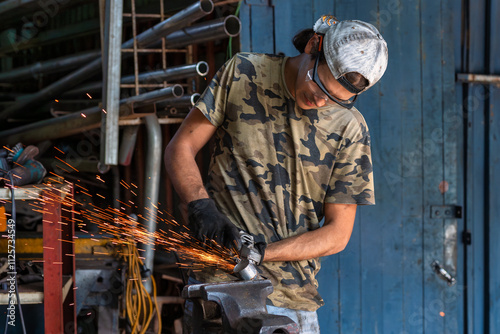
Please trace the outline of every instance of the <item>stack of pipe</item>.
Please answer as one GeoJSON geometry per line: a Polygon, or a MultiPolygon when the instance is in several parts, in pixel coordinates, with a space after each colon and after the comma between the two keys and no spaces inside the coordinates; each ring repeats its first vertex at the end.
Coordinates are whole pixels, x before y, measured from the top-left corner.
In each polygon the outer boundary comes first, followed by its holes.
{"type": "MultiPolygon", "coordinates": [[[[232,15],[222,18],[186,27],[188,25],[213,11],[214,6],[211,0],[202,0],[197,2],[137,36],[136,41],[141,48],[153,45],[162,37],[166,37],[166,46],[170,48],[184,46],[239,35],[241,24],[238,18],[232,15]]],[[[34,142],[49,139],[61,138],[76,133],[84,131],[90,127],[100,127],[100,117],[80,117],[81,113],[85,114],[89,110],[83,110],[75,116],[69,115],[50,120],[46,120],[13,129],[0,132],[0,140],[5,143],[28,142],[34,142]],[[44,134],[48,137],[43,137],[40,133],[44,134]],[[53,133],[55,128],[59,129],[53,133]]],[[[57,98],[59,94],[79,84],[90,76],[99,72],[102,64],[101,56],[90,63],[58,80],[36,93],[20,99],[17,103],[0,112],[0,118],[5,119],[38,103],[57,98]]],[[[143,74],[143,79],[164,75],[165,73],[143,74]]],[[[133,39],[122,44],[122,48],[129,48],[133,46],[133,39]]],[[[132,80],[126,76],[124,80],[132,80]]],[[[124,57],[130,53],[124,53],[124,57]]],[[[96,112],[93,108],[92,113],[96,112]]]]}
{"type": "MultiPolygon", "coordinates": [[[[208,63],[201,61],[194,64],[175,66],[165,69],[148,72],[139,74],[138,79],[140,83],[161,83],[164,81],[171,81],[189,78],[196,76],[206,76],[208,72],[208,63]]],[[[93,93],[102,91],[103,82],[93,82],[79,87],[70,91],[65,92],[62,96],[74,96],[83,95],[87,93],[93,94],[93,93]]],[[[121,84],[130,84],[135,82],[135,76],[133,75],[121,77],[121,84]]]]}

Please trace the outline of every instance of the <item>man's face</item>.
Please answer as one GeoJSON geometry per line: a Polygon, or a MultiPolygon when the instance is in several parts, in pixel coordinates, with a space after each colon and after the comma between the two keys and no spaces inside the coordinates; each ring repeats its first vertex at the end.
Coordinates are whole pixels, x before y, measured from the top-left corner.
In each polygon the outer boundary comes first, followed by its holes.
{"type": "Polygon", "coordinates": [[[295,96],[296,102],[301,109],[314,109],[322,107],[326,105],[335,105],[339,104],[335,100],[342,102],[353,98],[355,94],[351,93],[338,82],[333,76],[326,63],[318,63],[318,58],[312,60],[305,66],[301,66],[298,73],[296,84],[295,96]]]}

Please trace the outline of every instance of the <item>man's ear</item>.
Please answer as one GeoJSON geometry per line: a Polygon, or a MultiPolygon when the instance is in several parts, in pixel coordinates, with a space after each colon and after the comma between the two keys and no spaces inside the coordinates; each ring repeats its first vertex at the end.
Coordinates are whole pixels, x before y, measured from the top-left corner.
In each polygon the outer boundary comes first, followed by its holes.
{"type": "Polygon", "coordinates": [[[316,53],[318,49],[319,37],[317,34],[314,34],[310,39],[306,45],[304,51],[304,52],[308,54],[312,54],[316,53]]]}

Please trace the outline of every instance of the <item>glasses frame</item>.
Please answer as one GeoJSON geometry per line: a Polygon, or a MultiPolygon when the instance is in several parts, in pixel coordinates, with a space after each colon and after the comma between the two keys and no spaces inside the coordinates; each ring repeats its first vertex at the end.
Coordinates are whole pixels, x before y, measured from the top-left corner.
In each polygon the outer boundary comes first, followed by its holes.
{"type": "Polygon", "coordinates": [[[358,95],[354,95],[353,100],[350,102],[346,102],[346,100],[344,100],[338,99],[331,95],[321,82],[320,77],[319,79],[317,68],[318,68],[320,55],[318,51],[318,54],[316,58],[313,70],[313,76],[312,78],[314,82],[322,91],[328,98],[345,108],[350,109],[354,106],[354,104],[357,99],[358,95]]]}

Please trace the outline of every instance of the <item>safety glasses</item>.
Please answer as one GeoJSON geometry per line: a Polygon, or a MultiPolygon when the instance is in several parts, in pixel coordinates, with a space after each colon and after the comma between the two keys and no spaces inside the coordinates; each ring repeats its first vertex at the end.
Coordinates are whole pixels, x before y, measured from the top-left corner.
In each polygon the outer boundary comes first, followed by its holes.
{"type": "MultiPolygon", "coordinates": [[[[322,92],[324,96],[320,93],[321,94],[314,94],[326,100],[328,105],[331,102],[336,103],[348,109],[352,108],[358,96],[359,95],[355,95],[349,100],[342,100],[332,96],[324,86],[321,81],[318,75],[319,53],[318,54],[315,61],[314,67],[307,72],[306,81],[312,80],[322,92]]],[[[339,79],[339,83],[341,83],[345,88],[345,86],[339,79]]],[[[350,91],[352,89],[347,89],[350,91]]],[[[347,79],[341,78],[345,80],[347,79]]]]}

